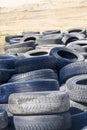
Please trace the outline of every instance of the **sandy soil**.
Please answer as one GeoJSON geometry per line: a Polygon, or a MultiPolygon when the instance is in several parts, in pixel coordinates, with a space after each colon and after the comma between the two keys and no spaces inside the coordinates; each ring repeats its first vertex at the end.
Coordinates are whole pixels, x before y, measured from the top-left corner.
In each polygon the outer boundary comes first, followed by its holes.
{"type": "Polygon", "coordinates": [[[0,18],[0,32],[3,33],[20,33],[23,31],[30,31],[28,30],[35,31],[43,31],[49,29],[56,29],[58,28],[64,30],[71,27],[87,27],[87,1],[85,0],[77,0],[77,3],[76,0],[46,0],[48,1],[43,0],[45,1],[42,3],[40,2],[36,4],[26,4],[22,6],[15,8],[17,9],[11,9],[10,11],[10,8],[8,9],[5,8],[1,9],[0,18]]]}
{"type": "Polygon", "coordinates": [[[86,27],[87,29],[87,1],[85,0],[60,0],[43,0],[43,2],[34,3],[28,4],[30,3],[27,3],[18,7],[12,8],[1,7],[0,10],[0,31],[1,35],[12,34],[18,34],[24,31],[41,31],[41,32],[45,30],[52,29],[60,29],[63,31],[67,29],[67,28],[76,27],[86,27]]]}

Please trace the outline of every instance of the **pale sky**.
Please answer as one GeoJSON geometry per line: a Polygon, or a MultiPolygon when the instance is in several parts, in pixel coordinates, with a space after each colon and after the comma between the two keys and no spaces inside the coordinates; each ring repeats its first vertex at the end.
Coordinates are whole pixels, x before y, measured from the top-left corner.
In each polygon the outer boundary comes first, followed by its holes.
{"type": "Polygon", "coordinates": [[[14,7],[28,3],[37,3],[43,0],[0,0],[0,7],[14,7]]]}

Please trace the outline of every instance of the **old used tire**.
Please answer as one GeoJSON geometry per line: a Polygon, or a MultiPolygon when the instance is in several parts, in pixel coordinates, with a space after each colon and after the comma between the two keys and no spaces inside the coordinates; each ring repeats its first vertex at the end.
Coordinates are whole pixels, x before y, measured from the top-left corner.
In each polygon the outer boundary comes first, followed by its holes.
{"type": "Polygon", "coordinates": [[[72,45],[70,42],[67,46],[67,48],[69,48],[73,50],[75,50],[79,52],[85,52],[85,50],[82,46],[78,45],[74,45],[73,43],[75,42],[72,42],[72,45]]]}
{"type": "Polygon", "coordinates": [[[10,94],[15,93],[31,92],[42,91],[54,91],[59,90],[59,82],[58,84],[57,80],[51,79],[35,79],[37,80],[32,80],[20,82],[9,83],[1,85],[1,92],[0,99],[0,103],[7,103],[8,102],[8,98],[10,94]]]}
{"type": "Polygon", "coordinates": [[[25,130],[31,130],[29,129],[36,130],[66,130],[70,128],[71,126],[71,116],[69,112],[66,112],[64,113],[52,115],[42,115],[34,116],[36,115],[32,116],[14,116],[14,125],[16,130],[20,130],[18,129],[25,130]]]}
{"type": "Polygon", "coordinates": [[[56,34],[60,34],[62,32],[59,30],[49,30],[45,31],[42,33],[43,35],[56,34]]]}
{"type": "Polygon", "coordinates": [[[5,129],[3,128],[7,127],[8,123],[8,117],[6,111],[2,110],[0,110],[0,130],[5,129]]]}
{"type": "Polygon", "coordinates": [[[39,34],[41,33],[37,31],[37,32],[30,31],[28,32],[22,32],[22,34],[23,36],[33,34],[39,34]]]}
{"type": "Polygon", "coordinates": [[[86,29],[84,28],[72,28],[67,30],[66,29],[66,33],[72,34],[70,33],[76,33],[85,34],[86,36],[86,29]]]}
{"type": "Polygon", "coordinates": [[[46,91],[44,92],[34,92],[28,93],[30,92],[26,93],[14,94],[10,95],[9,100],[9,111],[13,114],[21,115],[21,114],[23,115],[28,114],[26,115],[43,114],[51,114],[64,112],[68,111],[70,106],[69,103],[69,97],[67,93],[66,92],[56,91],[46,91]]]}
{"type": "Polygon", "coordinates": [[[35,49],[37,50],[32,50],[25,53],[24,54],[25,57],[30,57],[43,56],[49,55],[49,53],[50,51],[46,49],[45,50],[43,49],[35,49]]]}
{"type": "Polygon", "coordinates": [[[46,44],[50,44],[48,45],[55,44],[64,44],[62,40],[63,35],[61,34],[51,34],[49,35],[48,35],[40,37],[36,40],[37,44],[43,44],[41,45],[46,44]]]}
{"type": "Polygon", "coordinates": [[[4,83],[8,81],[15,72],[15,70],[9,69],[5,69],[1,68],[0,71],[0,83],[4,83]]]}
{"type": "Polygon", "coordinates": [[[14,69],[16,60],[17,60],[16,56],[6,55],[0,55],[0,68],[7,69],[14,69]]]}
{"type": "Polygon", "coordinates": [[[72,63],[65,66],[60,70],[60,74],[59,75],[61,83],[65,82],[70,78],[74,76],[83,74],[87,74],[87,62],[74,62],[76,63],[72,63]]]}
{"type": "Polygon", "coordinates": [[[86,38],[85,37],[85,35],[83,34],[76,33],[73,33],[69,34],[65,34],[63,38],[62,39],[62,40],[66,46],[68,44],[71,42],[76,41],[82,39],[86,38]]]}
{"type": "Polygon", "coordinates": [[[23,73],[36,70],[43,69],[54,69],[55,71],[56,65],[56,59],[52,56],[39,56],[41,57],[36,57],[28,58],[20,60],[15,63],[16,72],[19,73],[23,73]]]}
{"type": "Polygon", "coordinates": [[[70,100],[70,111],[71,115],[77,114],[82,112],[87,111],[87,105],[85,105],[81,103],[80,103],[70,100]]]}
{"type": "Polygon", "coordinates": [[[72,129],[70,130],[80,130],[85,126],[87,125],[87,112],[81,112],[83,113],[76,114],[72,116],[72,129]]]}
{"type": "Polygon", "coordinates": [[[14,36],[6,36],[5,39],[6,44],[12,44],[10,43],[12,39],[16,38],[20,38],[20,39],[24,36],[22,35],[18,35],[14,36]]]}
{"type": "Polygon", "coordinates": [[[16,75],[18,74],[12,76],[10,80],[7,82],[15,82],[22,81],[26,81],[34,79],[56,79],[58,82],[58,76],[53,70],[49,69],[40,69],[42,70],[38,70],[25,73],[21,74],[16,75]]]}
{"type": "Polygon", "coordinates": [[[36,42],[37,39],[41,36],[43,35],[37,34],[27,34],[25,35],[24,35],[22,39],[21,38],[20,43],[27,42],[32,42],[30,41],[36,42]]]}
{"type": "Polygon", "coordinates": [[[73,77],[68,80],[67,80],[66,84],[68,93],[69,93],[70,97],[71,100],[83,103],[86,103],[87,105],[87,74],[83,74],[85,75],[81,75],[73,77]]]}
{"type": "Polygon", "coordinates": [[[57,48],[53,48],[50,53],[50,55],[51,55],[56,58],[57,62],[57,64],[56,62],[57,67],[61,68],[68,64],[78,61],[83,61],[84,59],[84,57],[80,54],[73,50],[71,50],[67,48],[59,47],[55,47],[57,48]]]}

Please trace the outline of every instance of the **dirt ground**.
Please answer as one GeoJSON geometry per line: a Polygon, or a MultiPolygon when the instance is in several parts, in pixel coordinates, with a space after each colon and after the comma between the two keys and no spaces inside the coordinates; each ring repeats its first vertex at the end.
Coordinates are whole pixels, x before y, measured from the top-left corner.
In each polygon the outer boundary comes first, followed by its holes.
{"type": "Polygon", "coordinates": [[[9,34],[13,35],[16,34],[21,34],[21,32],[28,31],[41,31],[41,32],[45,30],[54,29],[60,29],[63,31],[64,31],[69,28],[74,27],[83,27],[87,28],[87,1],[85,0],[60,0],[45,0],[41,3],[33,4],[26,4],[16,8],[0,8],[0,51],[2,54],[3,50],[2,50],[4,43],[4,36],[8,35],[9,34]]]}

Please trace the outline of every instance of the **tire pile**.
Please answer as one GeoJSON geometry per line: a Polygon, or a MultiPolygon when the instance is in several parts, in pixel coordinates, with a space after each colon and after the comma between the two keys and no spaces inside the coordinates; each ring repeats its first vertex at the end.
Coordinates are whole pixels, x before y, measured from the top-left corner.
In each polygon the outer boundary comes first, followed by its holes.
{"type": "Polygon", "coordinates": [[[74,28],[67,30],[63,33],[59,30],[53,30],[45,31],[41,34],[38,32],[24,32],[20,35],[14,36],[6,36],[5,40],[6,42],[4,49],[6,54],[0,55],[0,129],[9,130],[87,130],[87,30],[83,28],[74,28]]]}

